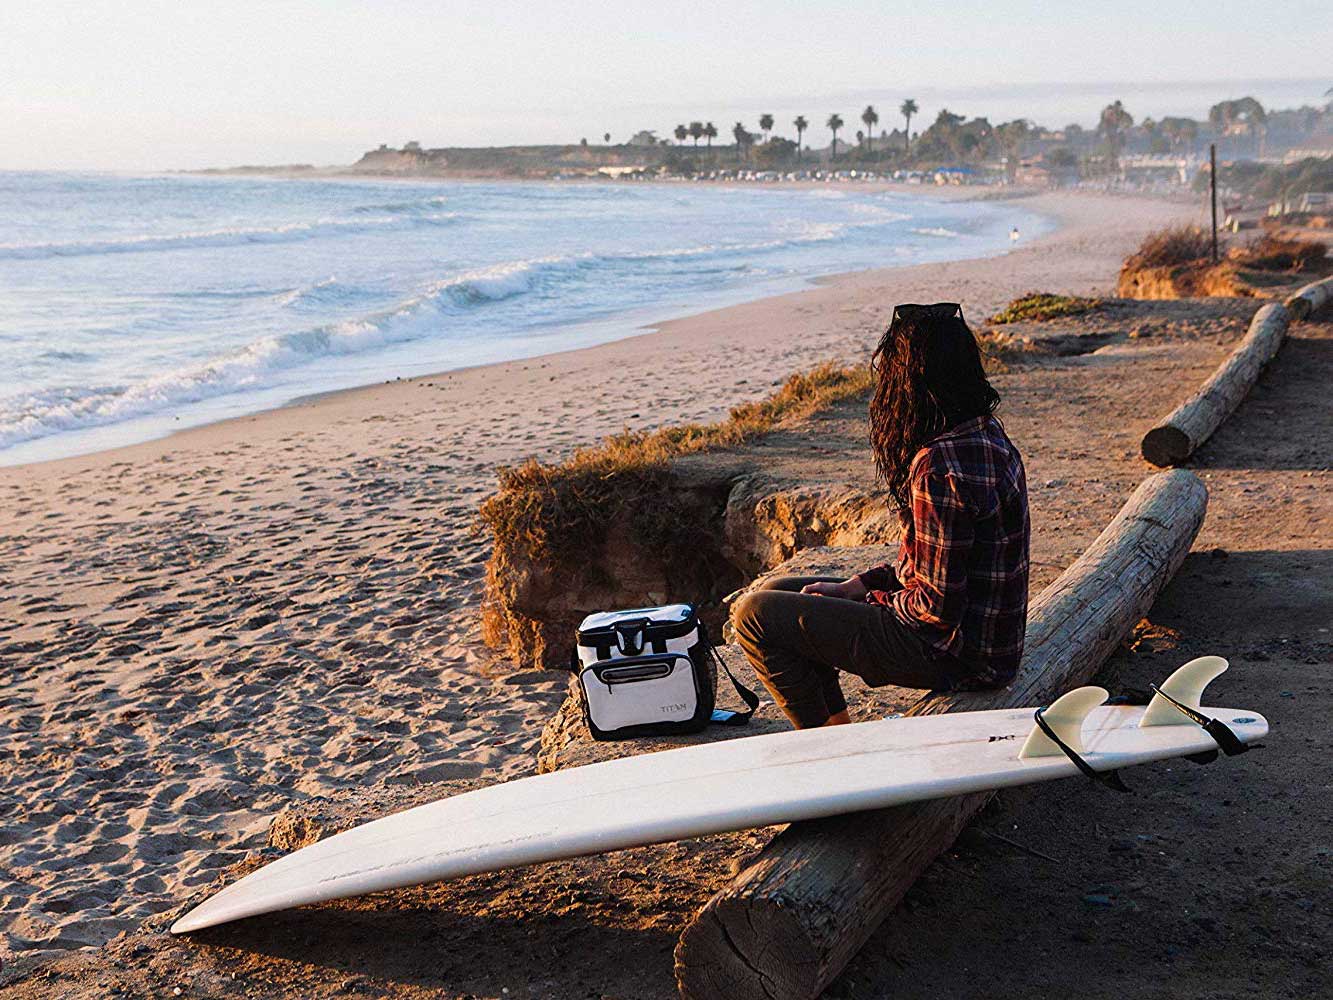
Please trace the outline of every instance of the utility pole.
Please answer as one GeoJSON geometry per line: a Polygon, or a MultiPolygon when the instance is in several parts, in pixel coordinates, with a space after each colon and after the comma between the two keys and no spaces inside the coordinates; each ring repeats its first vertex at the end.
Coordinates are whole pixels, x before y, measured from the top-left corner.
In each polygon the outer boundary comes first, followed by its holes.
{"type": "Polygon", "coordinates": [[[1219,262],[1217,208],[1217,179],[1216,148],[1215,143],[1210,143],[1210,184],[1212,243],[1212,261],[1215,265],[1219,262]]]}

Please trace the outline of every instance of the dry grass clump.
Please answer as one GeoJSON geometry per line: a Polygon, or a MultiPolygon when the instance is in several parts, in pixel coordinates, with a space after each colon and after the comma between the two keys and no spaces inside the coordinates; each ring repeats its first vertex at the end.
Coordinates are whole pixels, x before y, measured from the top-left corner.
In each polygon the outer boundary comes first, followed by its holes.
{"type": "Polygon", "coordinates": [[[498,470],[499,488],[479,509],[479,527],[492,535],[494,549],[488,564],[483,616],[483,637],[493,647],[507,646],[526,661],[531,653],[518,648],[535,638],[535,625],[515,608],[523,603],[521,594],[536,579],[558,578],[562,574],[595,574],[601,562],[602,546],[614,522],[625,526],[641,546],[659,546],[685,560],[698,557],[700,529],[698,508],[672,488],[671,459],[685,455],[739,444],[789,419],[804,416],[869,390],[872,377],[867,366],[843,367],[829,362],[805,373],[794,374],[768,398],[734,407],[726,419],[712,424],[691,424],[615,434],[596,445],[580,449],[563,461],[549,464],[534,459],[498,470]]]}
{"type": "Polygon", "coordinates": [[[1136,252],[1126,259],[1118,279],[1117,293],[1122,297],[1144,299],[1175,299],[1202,296],[1233,296],[1254,294],[1238,276],[1236,264],[1214,265],[1211,260],[1212,245],[1210,233],[1196,225],[1166,228],[1149,234],[1136,252]]]}
{"type": "Polygon", "coordinates": [[[1228,254],[1228,259],[1239,266],[1264,270],[1302,271],[1311,268],[1328,257],[1328,244],[1314,240],[1284,239],[1268,235],[1263,235],[1242,247],[1232,249],[1228,254]]]}
{"type": "Polygon", "coordinates": [[[1041,321],[1063,316],[1081,315],[1099,307],[1102,303],[1099,299],[1074,296],[1058,295],[1046,292],[1029,292],[1014,299],[1001,311],[990,318],[989,323],[1004,324],[1025,321],[1041,321]]]}
{"type": "Polygon", "coordinates": [[[1276,276],[1283,272],[1294,273],[1317,268],[1327,258],[1328,248],[1323,242],[1288,238],[1266,234],[1244,245],[1231,248],[1217,265],[1211,262],[1211,236],[1200,227],[1176,227],[1149,234],[1137,251],[1126,260],[1119,277],[1117,293],[1125,297],[1145,299],[1171,299],[1201,296],[1253,296],[1267,293],[1266,289],[1286,281],[1276,276]]]}
{"type": "Polygon", "coordinates": [[[1210,258],[1212,244],[1210,234],[1200,226],[1177,226],[1155,231],[1146,236],[1137,251],[1125,261],[1124,270],[1141,270],[1185,264],[1210,258]]]}

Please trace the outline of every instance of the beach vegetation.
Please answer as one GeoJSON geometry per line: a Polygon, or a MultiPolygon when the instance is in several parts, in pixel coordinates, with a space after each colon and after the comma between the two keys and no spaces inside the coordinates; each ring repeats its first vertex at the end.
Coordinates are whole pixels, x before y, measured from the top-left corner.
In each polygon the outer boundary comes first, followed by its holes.
{"type": "Polygon", "coordinates": [[[799,149],[796,143],[779,135],[754,148],[753,158],[757,165],[767,168],[774,168],[783,166],[799,158],[799,149]]]}
{"type": "Polygon", "coordinates": [[[1225,100],[1212,106],[1208,113],[1208,121],[1217,130],[1223,134],[1233,134],[1237,132],[1254,135],[1261,135],[1267,122],[1267,116],[1261,103],[1253,97],[1247,96],[1239,99],[1225,100]]]}
{"type": "Polygon", "coordinates": [[[1167,141],[1171,150],[1178,150],[1184,148],[1192,148],[1198,137],[1199,131],[1199,124],[1192,119],[1183,117],[1169,116],[1161,119],[1157,124],[1157,130],[1167,141]]]}
{"type": "Polygon", "coordinates": [[[532,639],[530,625],[516,612],[517,594],[534,573],[554,567],[599,565],[601,549],[614,522],[628,522],[634,537],[647,547],[661,547],[687,558],[696,545],[697,511],[673,484],[671,460],[695,453],[737,446],[790,420],[804,417],[871,390],[872,377],[869,367],[826,363],[806,372],[792,375],[768,397],[735,406],[724,420],[707,424],[693,423],[617,433],[558,462],[529,461],[498,469],[499,489],[480,506],[478,527],[492,538],[493,550],[488,564],[483,607],[483,634],[493,648],[507,647],[523,661],[531,654],[522,647],[532,639]]]}
{"type": "Polygon", "coordinates": [[[988,119],[981,117],[968,119],[945,108],[940,111],[931,126],[917,138],[916,159],[940,162],[957,162],[970,160],[985,156],[994,146],[994,129],[988,119]]]}
{"type": "Polygon", "coordinates": [[[1174,226],[1149,233],[1136,251],[1127,258],[1121,269],[1118,281],[1118,294],[1128,298],[1168,299],[1214,294],[1228,295],[1236,293],[1233,274],[1219,275],[1212,261],[1212,237],[1208,231],[1198,226],[1174,226]]]}
{"type": "Polygon", "coordinates": [[[1076,168],[1079,163],[1078,155],[1072,150],[1064,146],[1053,148],[1045,157],[1045,162],[1052,167],[1059,169],[1067,169],[1076,168]]]}
{"type": "Polygon", "coordinates": [[[835,113],[830,115],[826,122],[826,126],[832,132],[831,158],[836,160],[837,156],[837,133],[845,124],[843,120],[839,114],[835,113]]]}
{"type": "MultiPolygon", "coordinates": [[[[1243,160],[1218,163],[1218,185],[1247,195],[1262,198],[1284,198],[1293,199],[1303,194],[1333,190],[1333,159],[1309,157],[1291,163],[1269,164],[1243,160]]],[[[1200,192],[1208,190],[1208,177],[1206,171],[1201,171],[1194,179],[1194,189],[1200,192]]]]}
{"type": "Polygon", "coordinates": [[[1020,118],[996,126],[994,130],[994,140],[1004,160],[1006,175],[1011,181],[1015,178],[1023,148],[1031,132],[1031,127],[1028,121],[1020,118]]]}
{"type": "Polygon", "coordinates": [[[796,147],[797,145],[797,158],[800,159],[800,155],[804,132],[809,128],[809,122],[803,115],[799,115],[793,120],[793,125],[797,133],[796,147]]]}
{"type": "Polygon", "coordinates": [[[732,132],[736,145],[738,162],[744,162],[748,150],[754,141],[754,137],[745,127],[742,122],[737,122],[734,126],[732,132]]]}
{"type": "Polygon", "coordinates": [[[1119,99],[1102,109],[1098,125],[1098,132],[1104,138],[1108,169],[1112,172],[1119,170],[1119,157],[1125,143],[1126,134],[1135,121],[1119,99]]]}
{"type": "Polygon", "coordinates": [[[1148,235],[1136,252],[1127,259],[1121,270],[1118,287],[1121,296],[1142,298],[1174,298],[1215,295],[1222,296],[1254,296],[1263,288],[1282,283],[1275,274],[1319,269],[1327,258],[1328,246],[1322,242],[1265,234],[1247,243],[1229,248],[1221,261],[1213,263],[1211,234],[1200,226],[1170,227],[1148,235]]]}
{"type": "Polygon", "coordinates": [[[880,119],[877,111],[872,105],[868,105],[861,114],[861,120],[866,126],[864,135],[868,139],[872,139],[874,126],[877,125],[880,119]]]}
{"type": "Polygon", "coordinates": [[[998,325],[1027,321],[1042,321],[1060,317],[1081,315],[1096,309],[1103,303],[1100,299],[1056,294],[1045,292],[1029,292],[1014,299],[1001,311],[990,317],[989,322],[998,325]]]}
{"type": "Polygon", "coordinates": [[[1125,261],[1125,269],[1143,270],[1154,267],[1167,267],[1190,263],[1210,258],[1212,245],[1210,233],[1201,226],[1188,225],[1163,228],[1149,233],[1144,239],[1137,250],[1125,261]]]}
{"type": "Polygon", "coordinates": [[[910,154],[911,144],[911,120],[914,115],[918,113],[919,107],[916,101],[912,98],[908,98],[903,101],[899,109],[905,120],[904,137],[904,154],[910,154]]]}
{"type": "Polygon", "coordinates": [[[1297,272],[1307,270],[1323,262],[1328,256],[1328,245],[1320,241],[1297,239],[1287,239],[1266,234],[1228,252],[1228,260],[1242,267],[1273,271],[1290,271],[1297,272]]]}

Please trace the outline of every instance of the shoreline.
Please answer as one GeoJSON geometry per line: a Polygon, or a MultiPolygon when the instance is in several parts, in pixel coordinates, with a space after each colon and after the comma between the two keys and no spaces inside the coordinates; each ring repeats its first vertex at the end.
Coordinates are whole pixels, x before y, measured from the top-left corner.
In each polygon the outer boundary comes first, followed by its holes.
{"type": "MultiPolygon", "coordinates": [[[[334,394],[392,382],[442,376],[452,372],[525,361],[597,346],[651,332],[666,323],[809,288],[868,270],[886,269],[878,262],[871,267],[824,273],[770,276],[749,284],[704,291],[696,303],[671,305],[669,296],[656,305],[639,305],[611,315],[556,325],[526,335],[493,341],[494,350],[472,350],[484,359],[452,368],[390,364],[382,359],[384,377],[357,383],[303,389],[295,385],[285,392],[259,386],[241,393],[227,393],[184,404],[185,420],[171,406],[103,425],[94,424],[15,443],[12,448],[21,458],[0,454],[0,469],[29,467],[110,452],[176,436],[187,431],[252,417],[334,394]],[[39,458],[43,441],[51,442],[50,454],[39,458]],[[409,374],[395,374],[394,367],[406,368],[409,374]],[[485,354],[500,355],[493,360],[484,360],[485,354]],[[543,342],[556,341],[554,349],[543,342]]],[[[885,180],[855,181],[841,184],[855,194],[886,193],[945,203],[978,202],[994,206],[996,202],[1023,199],[1035,193],[1030,189],[988,185],[932,187],[885,180]]],[[[424,178],[401,178],[366,175],[360,179],[397,185],[416,181],[428,186],[442,182],[424,178]]],[[[814,180],[781,185],[793,191],[825,190],[828,185],[814,180]]],[[[1033,217],[1041,228],[1061,222],[1020,205],[1020,210],[1033,217]]],[[[579,181],[584,186],[621,187],[624,182],[592,178],[579,181]]],[[[746,190],[754,185],[731,181],[716,184],[723,190],[746,190]]],[[[521,178],[513,183],[555,185],[563,182],[521,178]]],[[[983,256],[1000,256],[1011,251],[1000,244],[983,256]]],[[[669,182],[649,181],[652,186],[671,187],[669,182]]],[[[460,183],[486,183],[485,179],[470,178],[460,183]]],[[[375,367],[374,352],[369,352],[370,367],[375,367]]],[[[1026,231],[1034,219],[1021,220],[1026,231]]],[[[337,182],[337,177],[309,178],[337,182]]],[[[964,255],[953,260],[983,259],[964,255]]],[[[884,256],[893,248],[886,244],[884,256]]]]}
{"type": "MultiPolygon", "coordinates": [[[[342,397],[376,392],[392,386],[413,386],[428,380],[464,378],[471,383],[488,381],[491,373],[508,372],[513,365],[546,367],[554,360],[600,351],[617,344],[631,344],[679,330],[720,321],[730,325],[733,310],[780,303],[817,292],[856,291],[867,282],[889,280],[895,275],[910,274],[921,269],[958,267],[985,261],[997,261],[1062,243],[1072,229],[1088,225],[1089,203],[1105,198],[1164,209],[1163,215],[1182,213],[1179,203],[1119,194],[1093,194],[1086,192],[1046,192],[990,186],[933,188],[888,181],[848,182],[859,189],[923,194],[951,201],[1023,201],[1023,207],[1054,223],[1054,228],[1017,248],[986,256],[848,271],[800,279],[805,287],[752,298],[664,320],[645,323],[620,336],[594,343],[518,358],[301,394],[277,405],[197,424],[140,441],[76,454],[0,466],[0,482],[9,470],[24,470],[31,473],[48,468],[70,469],[136,458],[142,448],[149,457],[175,445],[189,449],[201,435],[207,438],[243,423],[268,420],[292,410],[331,406],[342,397]]],[[[828,187],[821,182],[802,182],[790,186],[828,187]]],[[[980,317],[970,313],[970,321],[977,325],[980,317]]],[[[617,321],[611,318],[588,326],[617,321]]],[[[733,182],[722,182],[734,186],[746,186],[733,182]]]]}

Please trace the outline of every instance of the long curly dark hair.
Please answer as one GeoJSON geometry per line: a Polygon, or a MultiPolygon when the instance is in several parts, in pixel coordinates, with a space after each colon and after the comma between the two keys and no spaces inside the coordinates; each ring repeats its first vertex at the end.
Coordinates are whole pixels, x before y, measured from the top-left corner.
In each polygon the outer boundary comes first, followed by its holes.
{"type": "Polygon", "coordinates": [[[877,377],[869,412],[871,440],[877,471],[900,509],[908,509],[910,494],[908,478],[912,459],[923,446],[949,429],[972,418],[994,412],[1001,398],[986,377],[977,341],[957,306],[899,307],[873,354],[872,367],[877,377]]]}

